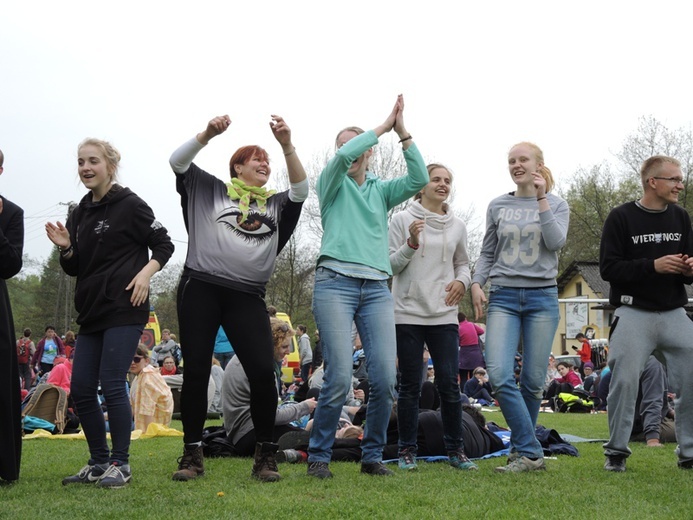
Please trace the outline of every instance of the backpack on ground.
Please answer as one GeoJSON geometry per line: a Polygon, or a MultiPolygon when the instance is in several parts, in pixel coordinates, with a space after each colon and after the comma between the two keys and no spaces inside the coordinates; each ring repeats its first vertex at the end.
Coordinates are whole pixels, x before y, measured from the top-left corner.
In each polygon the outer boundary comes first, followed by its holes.
{"type": "Polygon", "coordinates": [[[593,411],[595,407],[595,402],[587,397],[570,393],[563,392],[556,397],[555,410],[562,413],[589,413],[593,411]]]}
{"type": "Polygon", "coordinates": [[[54,433],[62,434],[65,429],[68,416],[68,395],[64,389],[50,384],[39,384],[22,410],[22,422],[26,416],[36,417],[47,421],[55,425],[54,433]]]}

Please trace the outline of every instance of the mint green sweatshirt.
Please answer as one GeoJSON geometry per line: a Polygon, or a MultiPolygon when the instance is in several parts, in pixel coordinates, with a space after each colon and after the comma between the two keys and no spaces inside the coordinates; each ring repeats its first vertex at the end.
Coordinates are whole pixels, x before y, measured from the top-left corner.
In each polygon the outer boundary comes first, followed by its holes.
{"type": "Polygon", "coordinates": [[[389,210],[415,194],[428,183],[429,178],[423,158],[413,142],[404,153],[408,175],[387,181],[381,180],[368,171],[365,182],[360,186],[346,173],[354,160],[379,142],[375,133],[371,130],[355,137],[342,146],[328,163],[317,181],[316,189],[320,205],[323,232],[319,263],[326,258],[365,265],[391,275],[388,245],[388,229],[387,214],[389,210]]]}

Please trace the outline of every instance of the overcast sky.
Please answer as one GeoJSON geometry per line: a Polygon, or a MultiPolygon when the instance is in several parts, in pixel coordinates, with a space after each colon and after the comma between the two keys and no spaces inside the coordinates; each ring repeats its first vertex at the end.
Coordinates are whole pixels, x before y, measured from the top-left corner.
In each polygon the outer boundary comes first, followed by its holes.
{"type": "Polygon", "coordinates": [[[463,209],[473,204],[481,219],[491,198],[514,188],[506,169],[507,151],[516,141],[536,141],[560,185],[566,185],[575,169],[610,159],[643,115],[652,115],[671,127],[688,126],[693,120],[689,75],[691,3],[683,2],[584,1],[580,2],[477,2],[380,0],[341,2],[318,1],[68,2],[5,2],[0,13],[0,147],[5,155],[5,171],[0,180],[0,193],[25,208],[26,254],[45,260],[52,246],[44,234],[45,221],[64,220],[65,203],[79,200],[85,193],[76,173],[76,145],[87,136],[110,140],[122,154],[120,179],[150,204],[159,220],[168,228],[177,248],[173,261],[183,262],[187,238],[168,157],[177,146],[202,130],[213,116],[229,113],[233,126],[198,155],[196,164],[226,180],[228,159],[236,148],[249,143],[264,146],[272,157],[273,175],[282,174],[283,156],[268,127],[270,113],[281,114],[292,128],[294,143],[305,164],[331,146],[337,130],[352,124],[372,129],[387,117],[399,92],[405,94],[405,122],[426,160],[444,162],[455,172],[456,204],[463,209]]]}

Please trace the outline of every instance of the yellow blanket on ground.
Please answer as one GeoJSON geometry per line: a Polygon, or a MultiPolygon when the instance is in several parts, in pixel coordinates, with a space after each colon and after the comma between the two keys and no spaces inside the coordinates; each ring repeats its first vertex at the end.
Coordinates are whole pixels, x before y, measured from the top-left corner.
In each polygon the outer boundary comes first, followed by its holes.
{"type": "MultiPolygon", "coordinates": [[[[131,440],[142,439],[146,439],[156,437],[164,437],[168,436],[179,437],[183,437],[183,432],[157,423],[151,423],[143,434],[142,430],[135,430],[131,432],[131,440]]],[[[74,434],[53,434],[47,430],[39,429],[32,433],[23,437],[24,440],[44,438],[55,439],[71,439],[86,440],[85,433],[81,432],[74,434]]]]}

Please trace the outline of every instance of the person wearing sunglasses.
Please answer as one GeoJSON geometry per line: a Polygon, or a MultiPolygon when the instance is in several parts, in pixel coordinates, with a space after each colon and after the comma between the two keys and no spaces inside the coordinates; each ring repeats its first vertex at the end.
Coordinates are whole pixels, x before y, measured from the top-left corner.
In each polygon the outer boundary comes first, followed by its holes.
{"type": "Polygon", "coordinates": [[[156,368],[150,365],[149,353],[144,345],[140,343],[130,366],[130,373],[135,375],[130,391],[130,402],[132,409],[135,429],[146,433],[149,424],[154,423],[169,426],[171,421],[174,406],[172,392],[162,376],[156,368]]]}

